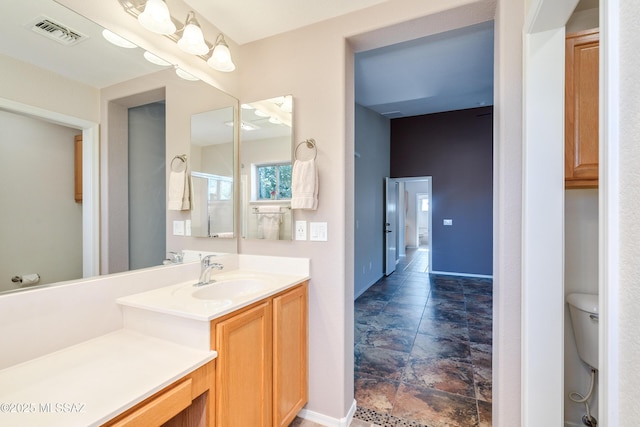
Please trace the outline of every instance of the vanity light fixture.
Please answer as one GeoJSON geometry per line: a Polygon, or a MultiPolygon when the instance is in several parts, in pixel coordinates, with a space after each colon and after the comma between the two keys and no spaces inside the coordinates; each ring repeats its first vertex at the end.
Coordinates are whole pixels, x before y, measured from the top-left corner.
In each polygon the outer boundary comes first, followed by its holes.
{"type": "Polygon", "coordinates": [[[216,40],[211,57],[208,59],[207,63],[213,68],[219,71],[226,72],[230,72],[236,69],[231,57],[230,51],[226,42],[223,34],[219,34],[216,39],[216,40]]]}
{"type": "Polygon", "coordinates": [[[282,122],[279,118],[275,116],[271,116],[268,121],[273,124],[282,124],[282,122]]]}
{"type": "Polygon", "coordinates": [[[187,53],[197,55],[205,55],[209,52],[210,48],[205,42],[202,31],[193,11],[190,11],[187,16],[185,25],[182,31],[182,37],[178,40],[177,44],[180,49],[187,53]]]}
{"type": "Polygon", "coordinates": [[[258,109],[256,108],[254,112],[255,115],[261,117],[269,117],[270,115],[270,114],[260,109],[258,109]]]}
{"type": "Polygon", "coordinates": [[[126,13],[138,19],[142,26],[148,30],[165,36],[177,43],[179,48],[184,51],[198,56],[207,62],[209,66],[219,71],[226,72],[234,71],[236,67],[232,60],[229,48],[222,33],[218,34],[215,43],[211,44],[207,42],[193,11],[189,11],[183,28],[177,30],[176,23],[180,23],[170,15],[168,7],[164,0],[118,0],[126,13]],[[206,56],[211,50],[210,45],[214,45],[211,55],[207,60],[206,56]]]}

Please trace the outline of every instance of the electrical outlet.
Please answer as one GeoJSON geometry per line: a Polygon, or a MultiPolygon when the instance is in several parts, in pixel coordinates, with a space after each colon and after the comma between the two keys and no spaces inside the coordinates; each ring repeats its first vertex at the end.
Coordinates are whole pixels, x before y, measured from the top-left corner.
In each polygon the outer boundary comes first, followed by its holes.
{"type": "Polygon", "coordinates": [[[185,236],[191,236],[191,220],[185,220],[185,236]]]}
{"type": "Polygon", "coordinates": [[[444,219],[443,221],[443,225],[446,226],[452,226],[452,219],[444,219]]]}
{"type": "Polygon", "coordinates": [[[299,220],[295,222],[295,239],[298,240],[307,240],[307,221],[301,220],[299,220]]]}

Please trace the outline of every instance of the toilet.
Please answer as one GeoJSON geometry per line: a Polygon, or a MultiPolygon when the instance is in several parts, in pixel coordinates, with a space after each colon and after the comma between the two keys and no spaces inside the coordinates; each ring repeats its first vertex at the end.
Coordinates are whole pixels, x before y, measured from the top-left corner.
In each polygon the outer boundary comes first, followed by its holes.
{"type": "Polygon", "coordinates": [[[573,327],[574,334],[579,356],[583,362],[587,364],[593,369],[598,370],[598,295],[581,293],[572,293],[567,296],[567,302],[569,305],[571,322],[573,327]]]}

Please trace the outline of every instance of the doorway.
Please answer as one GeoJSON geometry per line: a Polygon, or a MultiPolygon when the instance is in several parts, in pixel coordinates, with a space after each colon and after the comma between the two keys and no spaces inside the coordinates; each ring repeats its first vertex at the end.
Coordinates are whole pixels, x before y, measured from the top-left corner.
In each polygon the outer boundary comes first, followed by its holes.
{"type": "Polygon", "coordinates": [[[390,190],[389,183],[386,184],[386,205],[387,219],[385,223],[385,266],[385,276],[389,275],[398,267],[402,270],[408,269],[428,273],[432,270],[431,265],[431,243],[432,217],[430,207],[432,203],[432,176],[408,177],[390,179],[390,182],[395,184],[395,200],[389,201],[390,190]],[[390,258],[393,254],[396,258],[392,269],[390,258]],[[389,215],[392,209],[394,215],[389,215]],[[388,232],[393,229],[393,233],[388,232]]]}

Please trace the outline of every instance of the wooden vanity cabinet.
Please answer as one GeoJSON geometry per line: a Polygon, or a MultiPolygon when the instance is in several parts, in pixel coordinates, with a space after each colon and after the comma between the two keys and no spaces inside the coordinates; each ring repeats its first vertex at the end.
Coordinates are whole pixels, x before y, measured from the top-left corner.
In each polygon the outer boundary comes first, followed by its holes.
{"type": "Polygon", "coordinates": [[[216,385],[217,390],[216,401],[216,427],[243,427],[247,426],[268,427],[271,421],[272,341],[271,301],[265,301],[241,311],[212,322],[212,341],[218,354],[217,360],[216,385]]]}
{"type": "Polygon", "coordinates": [[[103,427],[148,427],[152,426],[175,427],[187,426],[192,427],[208,427],[213,426],[214,414],[214,384],[215,360],[203,366],[163,389],[127,411],[103,425],[103,427]]]}
{"type": "Polygon", "coordinates": [[[216,427],[259,427],[288,426],[307,401],[308,343],[307,281],[281,293],[224,316],[211,322],[211,337],[212,349],[218,352],[216,363],[216,427]]]}
{"type": "Polygon", "coordinates": [[[289,291],[273,299],[273,411],[274,427],[287,427],[306,403],[308,399],[308,377],[307,373],[308,349],[308,310],[307,306],[308,296],[308,289],[306,284],[289,291]]]}
{"type": "Polygon", "coordinates": [[[594,188],[598,186],[599,127],[599,36],[598,29],[594,29],[566,35],[565,94],[565,188],[594,188]]]}

